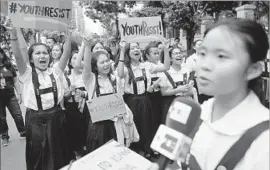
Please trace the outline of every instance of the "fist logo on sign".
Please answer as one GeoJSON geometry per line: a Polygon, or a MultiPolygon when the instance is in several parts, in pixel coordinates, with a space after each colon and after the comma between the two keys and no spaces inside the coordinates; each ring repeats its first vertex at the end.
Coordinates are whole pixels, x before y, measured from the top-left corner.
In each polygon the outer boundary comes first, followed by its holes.
{"type": "Polygon", "coordinates": [[[165,150],[171,153],[173,153],[174,150],[177,142],[178,141],[177,138],[174,137],[168,134],[166,134],[165,137],[164,142],[162,142],[160,147],[165,150]]]}

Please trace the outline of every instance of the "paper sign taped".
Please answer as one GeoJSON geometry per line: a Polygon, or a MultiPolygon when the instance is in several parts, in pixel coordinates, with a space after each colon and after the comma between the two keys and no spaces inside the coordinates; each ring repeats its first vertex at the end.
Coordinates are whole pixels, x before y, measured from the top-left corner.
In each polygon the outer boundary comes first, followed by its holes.
{"type": "Polygon", "coordinates": [[[71,11],[72,13],[72,3],[68,1],[67,2],[61,1],[49,0],[43,1],[45,0],[39,0],[35,1],[8,1],[8,15],[12,21],[12,22],[15,27],[24,28],[46,29],[51,30],[67,30],[70,19],[71,21],[72,16],[71,11]]]}
{"type": "Polygon", "coordinates": [[[111,119],[117,115],[126,113],[126,109],[124,101],[122,95],[118,93],[115,94],[107,95],[106,96],[102,96],[95,98],[94,97],[91,101],[87,101],[87,105],[90,113],[92,122],[94,123],[100,121],[111,119]]]}
{"type": "MultiPolygon", "coordinates": [[[[71,170],[147,170],[152,164],[151,162],[140,155],[114,141],[113,141],[106,144],[78,160],[73,163],[70,169],[71,170]]],[[[67,166],[59,170],[68,170],[68,166],[67,166]]]]}

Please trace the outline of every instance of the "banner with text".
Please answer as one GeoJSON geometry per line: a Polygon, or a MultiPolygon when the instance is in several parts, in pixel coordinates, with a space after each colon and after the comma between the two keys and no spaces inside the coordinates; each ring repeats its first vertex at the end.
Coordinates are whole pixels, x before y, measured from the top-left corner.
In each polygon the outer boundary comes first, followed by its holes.
{"type": "Polygon", "coordinates": [[[115,141],[112,141],[102,146],[96,150],[81,158],[74,162],[71,166],[71,169],[67,166],[59,170],[69,170],[67,169],[76,170],[147,170],[152,164],[150,161],[126,147],[123,146],[119,143],[115,141]]]}
{"type": "Polygon", "coordinates": [[[8,1],[8,15],[11,19],[13,24],[15,27],[26,28],[44,29],[53,30],[67,30],[69,22],[72,16],[71,12],[72,10],[72,3],[70,2],[50,0],[38,0],[36,1],[8,1]]]}
{"type": "Polygon", "coordinates": [[[121,40],[124,41],[122,40],[129,42],[148,42],[156,40],[161,38],[164,36],[162,22],[160,15],[155,17],[141,17],[127,18],[123,18],[119,19],[119,29],[121,36],[121,40]]]}
{"type": "Polygon", "coordinates": [[[122,95],[117,93],[118,94],[113,94],[105,96],[101,96],[96,98],[94,98],[90,101],[87,101],[87,105],[90,113],[92,122],[94,123],[100,121],[111,119],[115,116],[126,113],[126,110],[124,101],[122,95]]]}

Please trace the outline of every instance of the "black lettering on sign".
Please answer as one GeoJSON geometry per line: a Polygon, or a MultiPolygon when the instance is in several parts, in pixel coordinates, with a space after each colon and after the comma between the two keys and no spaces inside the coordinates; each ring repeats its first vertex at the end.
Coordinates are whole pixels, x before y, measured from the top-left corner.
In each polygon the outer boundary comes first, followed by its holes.
{"type": "Polygon", "coordinates": [[[49,7],[45,7],[45,16],[49,16],[49,7]]]}
{"type": "Polygon", "coordinates": [[[104,162],[100,162],[100,163],[96,165],[99,167],[104,170],[106,170],[110,168],[111,167],[113,166],[107,161],[102,161],[104,162]]]}
{"type": "Polygon", "coordinates": [[[128,25],[127,22],[125,24],[121,24],[121,25],[123,36],[130,35],[139,35],[148,36],[154,34],[154,35],[158,34],[162,35],[161,24],[161,22],[160,22],[156,25],[152,26],[148,26],[148,24],[144,21],[142,21],[141,25],[128,25]]]}
{"type": "Polygon", "coordinates": [[[53,9],[55,8],[51,7],[50,10],[50,17],[53,17],[53,9]]]}
{"type": "Polygon", "coordinates": [[[52,17],[58,17],[58,8],[55,8],[54,11],[54,16],[52,17]]]}
{"type": "Polygon", "coordinates": [[[69,11],[70,13],[71,9],[66,9],[67,13],[67,17],[65,18],[69,18],[69,11]]]}
{"type": "Polygon", "coordinates": [[[165,137],[165,141],[161,144],[161,148],[171,153],[173,153],[173,152],[175,148],[175,146],[178,140],[176,140],[178,139],[168,134],[166,134],[165,137]]]}
{"type": "Polygon", "coordinates": [[[54,18],[52,17],[59,18],[64,18],[68,19],[70,16],[71,9],[64,9],[51,7],[43,6],[36,6],[24,4],[16,3],[12,3],[10,6],[10,11],[11,13],[15,13],[17,11],[24,14],[28,14],[40,16],[49,17],[54,18]],[[19,9],[17,8],[18,6],[19,8],[19,9]]]}

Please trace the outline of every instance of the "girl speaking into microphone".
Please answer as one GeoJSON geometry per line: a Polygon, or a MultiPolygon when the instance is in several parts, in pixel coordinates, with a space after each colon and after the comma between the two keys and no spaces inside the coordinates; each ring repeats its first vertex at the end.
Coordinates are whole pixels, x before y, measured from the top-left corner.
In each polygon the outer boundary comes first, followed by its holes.
{"type": "Polygon", "coordinates": [[[263,106],[256,93],[258,88],[260,88],[259,79],[263,71],[263,62],[266,57],[269,47],[269,43],[265,31],[260,24],[250,20],[236,18],[238,19],[225,19],[214,24],[206,30],[202,44],[198,51],[198,57],[196,69],[198,88],[204,94],[213,96],[213,98],[206,101],[201,105],[202,111],[201,116],[202,122],[197,132],[194,137],[190,152],[190,157],[186,161],[188,167],[192,170],[269,170],[269,109],[263,106]]]}

